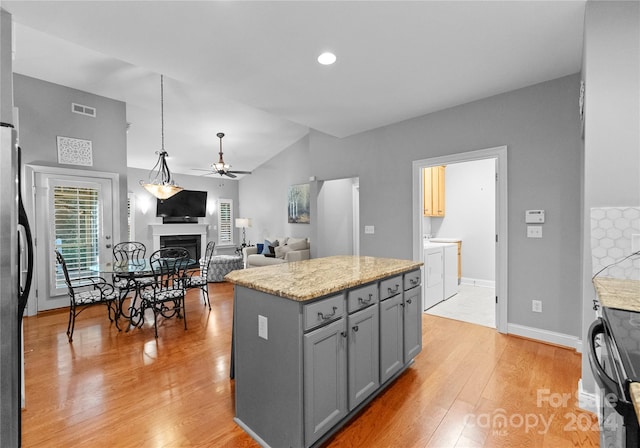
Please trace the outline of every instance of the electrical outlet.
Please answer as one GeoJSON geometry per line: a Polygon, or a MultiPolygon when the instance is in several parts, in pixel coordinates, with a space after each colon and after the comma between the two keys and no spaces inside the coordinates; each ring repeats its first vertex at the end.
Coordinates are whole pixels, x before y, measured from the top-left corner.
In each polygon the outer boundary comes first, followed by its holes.
{"type": "Polygon", "coordinates": [[[541,313],[542,311],[542,302],[539,300],[532,300],[532,311],[535,312],[541,313]]]}
{"type": "Polygon", "coordinates": [[[365,234],[374,234],[375,232],[375,227],[372,225],[368,225],[364,227],[364,230],[365,234]]]}

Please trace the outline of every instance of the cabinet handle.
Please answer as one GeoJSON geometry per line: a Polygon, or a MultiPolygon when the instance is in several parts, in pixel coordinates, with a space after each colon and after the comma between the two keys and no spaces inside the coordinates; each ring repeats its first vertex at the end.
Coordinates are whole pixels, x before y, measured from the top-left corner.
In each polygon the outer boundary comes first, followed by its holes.
{"type": "Polygon", "coordinates": [[[368,299],[364,299],[360,297],[358,298],[358,302],[361,304],[367,304],[371,302],[372,300],[372,295],[370,292],[368,299]]]}
{"type": "Polygon", "coordinates": [[[388,287],[388,294],[396,294],[399,290],[399,284],[396,284],[395,287],[395,289],[388,287]]]}
{"type": "Polygon", "coordinates": [[[407,299],[406,302],[410,304],[412,303],[412,300],[411,299],[407,299]]]}
{"type": "Polygon", "coordinates": [[[355,333],[356,332],[358,331],[358,327],[357,325],[353,327],[352,328],[355,333]]]}
{"type": "Polygon", "coordinates": [[[411,278],[409,280],[411,285],[415,285],[419,284],[419,280],[416,278],[417,279],[411,278]]]}
{"type": "Polygon", "coordinates": [[[325,315],[321,312],[318,312],[318,318],[322,320],[328,320],[332,318],[336,315],[337,308],[335,305],[333,308],[333,312],[330,314],[325,315]]]}
{"type": "Polygon", "coordinates": [[[347,337],[347,333],[348,332],[344,331],[340,333],[342,337],[343,336],[345,338],[347,337]]]}

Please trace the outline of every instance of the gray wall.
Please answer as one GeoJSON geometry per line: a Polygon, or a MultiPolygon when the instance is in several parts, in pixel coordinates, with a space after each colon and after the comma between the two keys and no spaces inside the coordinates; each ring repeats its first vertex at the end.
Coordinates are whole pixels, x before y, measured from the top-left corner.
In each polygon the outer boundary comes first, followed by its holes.
{"type": "Polygon", "coordinates": [[[252,243],[260,243],[268,236],[286,236],[300,238],[304,237],[311,239],[311,252],[315,251],[315,240],[317,224],[317,210],[315,201],[312,201],[311,214],[311,224],[289,224],[287,217],[287,202],[288,186],[296,184],[310,183],[310,198],[316,198],[318,193],[317,181],[309,181],[310,171],[308,149],[308,136],[300,140],[264,164],[250,175],[243,178],[239,181],[240,205],[240,216],[252,219],[252,227],[246,230],[246,236],[252,243]]]}
{"type": "Polygon", "coordinates": [[[321,257],[337,255],[353,255],[353,203],[352,190],[354,183],[354,179],[338,179],[320,182],[317,201],[318,209],[317,218],[318,222],[317,233],[317,256],[321,257]]]}
{"type": "MultiPolygon", "coordinates": [[[[583,69],[582,73],[585,83],[584,170],[584,196],[582,254],[582,285],[583,292],[582,337],[585,342],[589,326],[596,317],[591,305],[595,295],[591,281],[592,271],[591,260],[590,211],[591,207],[620,206],[640,206],[640,99],[638,95],[640,88],[640,25],[638,21],[640,6],[637,2],[604,2],[592,1],[586,3],[583,69]]],[[[583,356],[582,365],[583,389],[593,392],[594,384],[587,358],[583,356]]]]}
{"type": "MultiPolygon", "coordinates": [[[[289,160],[295,159],[296,172],[303,178],[315,175],[319,180],[360,177],[360,253],[366,255],[411,259],[412,255],[412,160],[508,145],[509,195],[509,285],[509,322],[576,336],[580,335],[581,321],[579,317],[581,306],[579,286],[580,224],[580,129],[577,105],[580,77],[572,75],[341,139],[315,131],[310,132],[307,147],[301,141],[239,183],[241,208],[250,202],[255,204],[286,196],[287,179],[277,180],[267,174],[277,166],[290,166],[289,160]],[[523,212],[528,209],[546,209],[548,218],[543,239],[534,241],[526,238],[523,212]],[[543,299],[543,313],[531,313],[531,299],[543,299]],[[375,235],[364,234],[364,225],[375,225],[375,235]]],[[[253,219],[268,219],[255,209],[253,219]]],[[[283,171],[282,177],[292,175],[283,171]]]]}
{"type": "MultiPolygon", "coordinates": [[[[92,170],[119,174],[120,195],[124,195],[127,190],[126,151],[126,106],[124,102],[115,100],[18,74],[13,74],[15,106],[19,109],[19,134],[23,164],[31,164],[62,167],[81,171],[83,175],[89,175],[92,170]],[[57,136],[64,136],[92,141],[93,159],[93,166],[89,167],[59,164],[57,157],[57,136]],[[72,113],[71,106],[73,102],[97,108],[97,113],[95,118],[72,113]]],[[[120,204],[120,223],[113,223],[120,226],[122,236],[126,234],[127,220],[126,200],[114,197],[114,202],[120,204]]]]}
{"type": "MultiPolygon", "coordinates": [[[[207,191],[207,202],[215,201],[214,210],[210,210],[210,204],[208,204],[207,216],[203,218],[198,218],[198,223],[208,225],[207,237],[208,241],[215,241],[218,250],[218,236],[216,227],[218,218],[218,199],[233,199],[234,214],[233,218],[240,217],[238,213],[238,181],[216,177],[195,176],[176,174],[172,174],[178,184],[185,189],[192,190],[207,191]]],[[[150,224],[162,224],[162,218],[156,217],[156,199],[141,186],[139,181],[148,179],[149,171],[129,167],[128,172],[129,185],[128,192],[134,196],[134,226],[135,234],[134,239],[144,243],[148,250],[153,247],[153,236],[150,224]]],[[[234,227],[234,243],[238,246],[241,242],[239,230],[234,227]]],[[[150,170],[155,161],[150,158],[149,164],[150,170]]],[[[122,231],[123,239],[126,232],[122,231]]]]}

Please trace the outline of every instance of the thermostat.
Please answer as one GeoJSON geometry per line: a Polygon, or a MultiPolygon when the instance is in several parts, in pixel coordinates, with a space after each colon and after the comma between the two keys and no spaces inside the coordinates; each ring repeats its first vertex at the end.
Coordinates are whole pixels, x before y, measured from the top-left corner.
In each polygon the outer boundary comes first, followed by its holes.
{"type": "Polygon", "coordinates": [[[527,210],[525,213],[525,223],[535,223],[539,224],[545,222],[545,211],[543,210],[527,210]]]}

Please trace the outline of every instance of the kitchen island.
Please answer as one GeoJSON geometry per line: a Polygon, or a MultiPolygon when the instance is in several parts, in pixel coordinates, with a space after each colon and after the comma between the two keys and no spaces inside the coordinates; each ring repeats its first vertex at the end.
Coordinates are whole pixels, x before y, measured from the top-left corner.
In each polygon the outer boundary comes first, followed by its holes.
{"type": "Polygon", "coordinates": [[[336,256],[230,272],[225,278],[235,284],[234,307],[233,353],[235,372],[236,422],[263,446],[305,448],[319,445],[334,433],[405,370],[411,365],[414,358],[422,349],[421,290],[421,262],[373,257],[336,256]]]}

